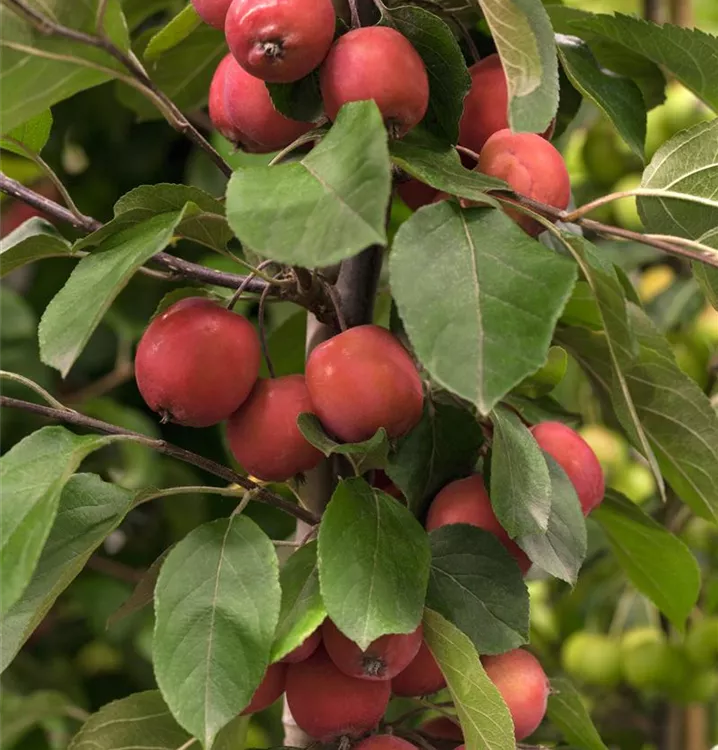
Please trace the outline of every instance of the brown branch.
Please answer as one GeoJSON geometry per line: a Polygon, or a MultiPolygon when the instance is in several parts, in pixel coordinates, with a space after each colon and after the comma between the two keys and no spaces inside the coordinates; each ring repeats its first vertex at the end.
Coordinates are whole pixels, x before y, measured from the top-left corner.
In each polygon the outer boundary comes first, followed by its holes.
{"type": "Polygon", "coordinates": [[[140,433],[124,429],[109,423],[89,417],[73,410],[54,408],[0,395],[0,407],[20,409],[42,416],[53,421],[74,425],[105,434],[130,437],[162,454],[172,457],[199,468],[232,484],[236,484],[248,491],[253,491],[253,499],[277,508],[310,525],[316,525],[320,520],[319,516],[272,493],[263,487],[232,470],[212,460],[165,441],[154,439],[140,433]]]}

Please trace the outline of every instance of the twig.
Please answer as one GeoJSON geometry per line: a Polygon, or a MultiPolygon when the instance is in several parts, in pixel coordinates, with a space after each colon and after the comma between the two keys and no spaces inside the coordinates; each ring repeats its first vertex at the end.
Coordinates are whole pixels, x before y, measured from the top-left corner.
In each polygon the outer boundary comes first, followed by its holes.
{"type": "Polygon", "coordinates": [[[228,482],[256,492],[255,498],[259,501],[277,508],[310,525],[319,523],[319,516],[272,493],[261,486],[232,470],[212,460],[165,441],[154,439],[140,433],[124,429],[103,421],[92,418],[78,412],[53,408],[5,396],[0,396],[0,407],[15,408],[39,415],[58,422],[70,424],[105,434],[127,436],[163,454],[195,466],[228,482]]]}
{"type": "Polygon", "coordinates": [[[136,569],[114,560],[95,554],[91,556],[87,563],[87,567],[90,569],[121,581],[133,584],[137,584],[143,578],[144,571],[136,569]]]}

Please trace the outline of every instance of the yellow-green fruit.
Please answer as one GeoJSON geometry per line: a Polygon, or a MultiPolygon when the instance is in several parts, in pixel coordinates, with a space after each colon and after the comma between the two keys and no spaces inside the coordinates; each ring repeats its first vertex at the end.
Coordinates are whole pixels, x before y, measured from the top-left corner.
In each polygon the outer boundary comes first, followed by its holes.
{"type": "Polygon", "coordinates": [[[702,518],[694,517],[689,520],[684,527],[680,535],[683,540],[691,547],[698,550],[709,551],[714,545],[718,544],[718,531],[715,526],[708,521],[702,518]]]}
{"type": "Polygon", "coordinates": [[[564,161],[567,169],[571,177],[571,184],[575,187],[585,182],[587,178],[587,172],[585,164],[583,160],[583,150],[587,135],[585,130],[575,130],[571,135],[563,150],[564,161]]]}
{"type": "Polygon", "coordinates": [[[630,629],[626,631],[622,634],[620,647],[622,657],[634,650],[646,644],[665,644],[665,636],[662,630],[653,626],[644,626],[630,629]]]}
{"type": "Polygon", "coordinates": [[[675,83],[667,86],[665,103],[649,112],[647,119],[647,129],[645,147],[646,157],[650,160],[660,146],[678,132],[706,120],[711,118],[711,111],[693,94],[680,84],[675,83]]]}
{"type": "Polygon", "coordinates": [[[599,122],[588,133],[582,151],[583,160],[589,177],[593,182],[605,186],[609,186],[616,182],[626,171],[625,159],[618,149],[618,137],[607,123],[599,122]]]}
{"type": "Polygon", "coordinates": [[[637,284],[637,291],[640,298],[644,304],[649,302],[670,287],[676,276],[675,271],[669,265],[659,264],[651,267],[642,272],[637,284]]]}
{"type": "Polygon", "coordinates": [[[698,315],[693,324],[690,334],[694,337],[701,343],[708,345],[710,349],[718,343],[718,310],[709,305],[698,315]]]}
{"type": "Polygon", "coordinates": [[[600,424],[591,424],[583,427],[579,430],[579,434],[588,444],[596,455],[605,473],[615,472],[627,463],[629,456],[628,444],[621,435],[600,424]]]}
{"type": "Polygon", "coordinates": [[[697,666],[707,667],[718,660],[718,617],[706,617],[693,624],[686,636],[684,644],[684,650],[689,660],[697,666]]]}
{"type": "Polygon", "coordinates": [[[81,648],[76,657],[77,664],[79,669],[83,674],[90,675],[117,672],[122,668],[123,662],[123,658],[121,652],[111,645],[103,641],[92,641],[81,648]]]}
{"type": "Polygon", "coordinates": [[[269,733],[256,721],[252,720],[249,724],[246,737],[243,746],[247,748],[269,748],[273,745],[269,733]]]}
{"type": "Polygon", "coordinates": [[[712,703],[718,696],[718,671],[712,670],[700,670],[690,674],[686,682],[681,688],[679,699],[684,703],[712,703]]]}
{"type": "Polygon", "coordinates": [[[682,684],[687,672],[687,665],[681,653],[670,644],[664,643],[645,643],[631,649],[622,649],[623,660],[622,665],[624,677],[627,683],[639,691],[652,692],[664,692],[672,690],[676,686],[682,684]]]}
{"type": "Polygon", "coordinates": [[[618,471],[610,481],[610,486],[614,489],[621,493],[638,505],[642,504],[655,494],[656,488],[655,480],[651,471],[646,465],[635,462],[629,464],[618,471]]]}
{"type": "MultiPolygon", "coordinates": [[[[612,205],[618,224],[624,228],[636,231],[643,230],[643,225],[639,215],[635,196],[630,196],[614,201],[612,205]]],[[[635,190],[641,186],[641,174],[630,174],[617,181],[613,186],[612,192],[622,192],[635,190]]]]}
{"type": "Polygon", "coordinates": [[[567,673],[578,681],[586,684],[609,688],[615,687],[621,679],[621,666],[620,647],[617,640],[607,635],[582,631],[575,632],[565,641],[561,653],[562,666],[567,673]]]}

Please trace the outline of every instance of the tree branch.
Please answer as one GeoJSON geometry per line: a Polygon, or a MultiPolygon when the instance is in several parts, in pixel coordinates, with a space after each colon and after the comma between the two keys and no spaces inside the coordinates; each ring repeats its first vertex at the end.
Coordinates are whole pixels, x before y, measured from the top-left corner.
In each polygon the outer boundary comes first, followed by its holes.
{"type": "Polygon", "coordinates": [[[53,421],[74,425],[105,434],[130,437],[158,452],[192,465],[224,480],[229,483],[236,484],[248,491],[253,491],[253,499],[277,508],[310,525],[316,525],[320,520],[319,516],[272,493],[263,487],[232,470],[212,460],[165,441],[151,438],[143,434],[121,428],[115,425],[92,418],[70,409],[60,409],[37,404],[5,396],[0,396],[0,407],[20,409],[49,419],[53,421]]]}

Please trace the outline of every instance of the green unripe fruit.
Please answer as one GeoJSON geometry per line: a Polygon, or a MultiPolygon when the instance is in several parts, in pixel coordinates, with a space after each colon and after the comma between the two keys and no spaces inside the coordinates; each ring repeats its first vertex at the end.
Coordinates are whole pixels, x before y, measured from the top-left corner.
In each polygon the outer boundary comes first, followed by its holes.
{"type": "Polygon", "coordinates": [[[699,352],[684,341],[678,341],[672,345],[672,348],[676,363],[681,370],[693,380],[703,389],[707,385],[709,377],[707,362],[704,357],[701,356],[699,352]]]}
{"type": "Polygon", "coordinates": [[[583,147],[582,154],[584,163],[590,177],[594,182],[607,187],[616,182],[626,171],[626,160],[619,150],[618,145],[618,138],[612,128],[606,122],[599,122],[589,132],[583,147]]]}
{"type": "Polygon", "coordinates": [[[715,526],[703,518],[693,517],[686,524],[680,535],[683,540],[692,548],[706,552],[710,551],[718,542],[718,531],[715,526]]]}
{"type": "Polygon", "coordinates": [[[698,342],[711,348],[718,344],[718,310],[710,306],[706,306],[704,310],[699,314],[694,323],[690,332],[691,337],[696,339],[698,342]]]}
{"type": "Polygon", "coordinates": [[[637,690],[650,693],[672,691],[684,682],[687,672],[687,664],[681,653],[669,643],[645,643],[635,648],[623,650],[623,674],[627,683],[637,690]]]}
{"type": "MultiPolygon", "coordinates": [[[[614,201],[612,205],[618,224],[624,228],[636,231],[640,231],[644,228],[639,215],[635,196],[630,196],[614,201]]],[[[624,177],[613,185],[612,192],[621,192],[634,190],[640,187],[641,183],[641,174],[631,174],[624,177]]]]}
{"type": "Polygon", "coordinates": [[[701,667],[707,667],[718,661],[718,617],[706,617],[693,625],[685,637],[684,648],[687,658],[695,665],[701,667]]]}
{"type": "Polygon", "coordinates": [[[630,629],[624,632],[621,639],[621,653],[622,657],[634,650],[646,644],[665,644],[665,635],[659,628],[651,626],[645,626],[630,629]]]}
{"type": "Polygon", "coordinates": [[[629,454],[628,444],[621,435],[600,424],[591,424],[583,427],[579,430],[579,434],[585,440],[595,453],[605,473],[616,472],[628,462],[629,454]]]}
{"type": "Polygon", "coordinates": [[[120,671],[123,665],[123,658],[121,652],[113,646],[103,641],[92,641],[81,648],[76,657],[77,665],[80,671],[84,674],[89,676],[120,671]]]}
{"type": "Polygon", "coordinates": [[[678,697],[681,702],[686,703],[706,703],[713,702],[718,696],[718,671],[712,670],[702,670],[690,675],[685,685],[683,685],[678,697]]]}
{"type": "Polygon", "coordinates": [[[579,631],[570,636],[563,645],[561,656],[562,666],[566,672],[580,682],[611,689],[617,685],[621,677],[621,661],[619,644],[614,638],[602,634],[579,631]]]}
{"type": "Polygon", "coordinates": [[[655,494],[656,488],[655,480],[651,471],[648,467],[640,463],[632,463],[627,466],[623,467],[613,478],[610,483],[611,487],[624,495],[638,505],[643,503],[655,494]]]}

